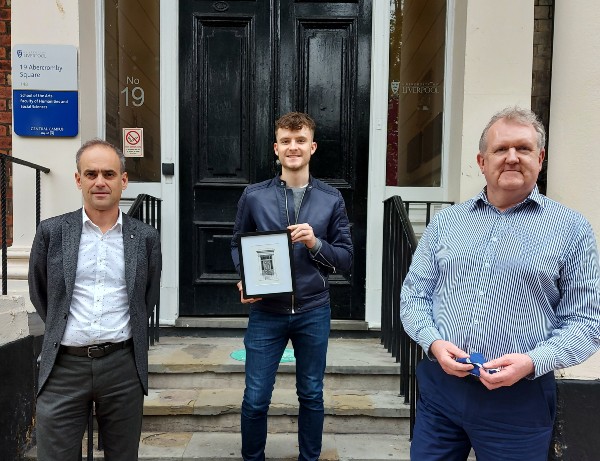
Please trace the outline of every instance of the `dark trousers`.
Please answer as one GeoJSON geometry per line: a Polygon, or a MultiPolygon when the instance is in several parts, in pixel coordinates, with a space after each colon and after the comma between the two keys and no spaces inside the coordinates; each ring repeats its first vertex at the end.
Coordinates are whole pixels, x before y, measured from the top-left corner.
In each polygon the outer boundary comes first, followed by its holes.
{"type": "Polygon", "coordinates": [[[299,403],[298,428],[299,461],[318,461],[321,452],[324,417],[323,384],[330,327],[330,306],[326,305],[308,312],[290,315],[269,313],[254,310],[250,313],[248,326],[244,340],[246,350],[245,379],[246,384],[241,411],[242,456],[245,461],[264,461],[267,436],[267,415],[275,382],[278,365],[289,339],[294,347],[296,374],[296,386],[299,403]]]}
{"type": "Polygon", "coordinates": [[[459,378],[446,374],[438,363],[423,359],[417,367],[417,377],[420,393],[417,409],[413,440],[411,446],[411,459],[419,461],[465,461],[472,446],[479,461],[547,461],[556,409],[556,387],[553,372],[533,380],[524,379],[511,386],[488,391],[475,377],[459,378]]]}
{"type": "Polygon", "coordinates": [[[105,459],[109,461],[134,461],[138,459],[138,449],[141,430],[143,403],[143,390],[137,374],[132,348],[120,350],[101,358],[90,358],[59,354],[49,377],[37,399],[36,411],[37,457],[38,461],[78,461],[91,402],[95,401],[97,405],[96,414],[99,430],[103,439],[105,459]]]}

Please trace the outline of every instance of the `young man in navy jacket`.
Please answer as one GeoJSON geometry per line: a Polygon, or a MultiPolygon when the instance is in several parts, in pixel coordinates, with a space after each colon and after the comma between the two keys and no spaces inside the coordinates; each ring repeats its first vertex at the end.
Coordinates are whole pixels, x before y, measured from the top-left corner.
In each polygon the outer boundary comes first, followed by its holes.
{"type": "Polygon", "coordinates": [[[299,406],[298,427],[299,461],[317,461],[320,456],[324,416],[323,386],[330,322],[329,273],[348,272],[352,264],[353,250],[349,225],[343,198],[338,190],[310,176],[309,162],[317,147],[314,137],[315,123],[307,114],[291,112],[276,120],[274,151],[282,170],[275,178],[249,186],[244,191],[239,201],[231,248],[233,261],[239,273],[239,233],[290,229],[293,246],[296,289],[294,295],[264,298],[243,298],[241,281],[238,285],[241,302],[251,304],[248,326],[244,340],[246,351],[246,385],[241,412],[242,456],[245,461],[263,460],[267,434],[267,415],[279,362],[288,341],[292,341],[296,363],[296,377],[299,406]]]}

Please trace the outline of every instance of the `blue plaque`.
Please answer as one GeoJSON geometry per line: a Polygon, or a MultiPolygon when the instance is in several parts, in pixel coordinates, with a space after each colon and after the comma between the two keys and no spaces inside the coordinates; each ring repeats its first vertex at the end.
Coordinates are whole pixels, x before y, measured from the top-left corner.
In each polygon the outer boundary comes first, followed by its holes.
{"type": "Polygon", "coordinates": [[[72,137],[78,135],[78,91],[49,91],[13,90],[14,131],[18,136],[45,136],[72,137]]]}

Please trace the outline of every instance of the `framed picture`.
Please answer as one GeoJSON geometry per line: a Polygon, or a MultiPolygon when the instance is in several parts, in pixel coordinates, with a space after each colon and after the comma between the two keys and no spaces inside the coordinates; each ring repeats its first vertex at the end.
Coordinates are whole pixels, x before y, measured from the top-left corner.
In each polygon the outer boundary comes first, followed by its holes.
{"type": "Polygon", "coordinates": [[[259,298],[287,294],[293,294],[295,290],[295,284],[293,258],[293,250],[290,231],[286,230],[276,231],[256,232],[240,234],[240,241],[238,246],[243,292],[244,298],[259,298]]]}

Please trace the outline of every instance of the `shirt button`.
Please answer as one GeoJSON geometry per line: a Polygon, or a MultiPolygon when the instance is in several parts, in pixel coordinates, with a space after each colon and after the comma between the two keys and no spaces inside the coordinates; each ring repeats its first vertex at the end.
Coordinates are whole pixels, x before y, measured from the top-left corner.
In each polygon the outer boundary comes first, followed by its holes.
{"type": "Polygon", "coordinates": [[[492,237],[491,240],[493,242],[497,242],[498,239],[496,237],[492,237]]]}
{"type": "Polygon", "coordinates": [[[481,296],[485,295],[485,292],[484,291],[480,291],[479,294],[479,296],[481,296]]]}
{"type": "Polygon", "coordinates": [[[474,323],[476,325],[480,324],[479,323],[479,321],[478,320],[474,320],[473,324],[474,323]]]}

